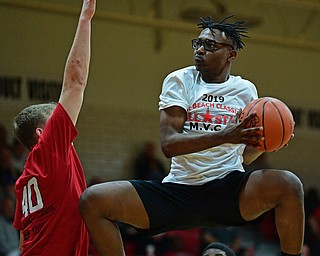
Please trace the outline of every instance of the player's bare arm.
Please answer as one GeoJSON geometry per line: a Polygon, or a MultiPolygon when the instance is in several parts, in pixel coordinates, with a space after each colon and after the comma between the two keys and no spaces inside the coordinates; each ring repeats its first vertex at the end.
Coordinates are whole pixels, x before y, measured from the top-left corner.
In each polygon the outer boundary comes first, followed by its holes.
{"type": "Polygon", "coordinates": [[[62,90],[59,101],[68,113],[74,124],[76,124],[77,119],[83,102],[83,98],[84,90],[87,84],[90,60],[91,34],[91,20],[95,12],[96,0],[84,0],[83,3],[76,33],[65,67],[62,90]]]}
{"type": "Polygon", "coordinates": [[[243,121],[240,125],[235,121],[230,122],[222,133],[212,133],[192,135],[183,134],[183,127],[186,120],[186,112],[182,107],[174,106],[160,111],[160,139],[162,150],[167,157],[169,157],[197,152],[226,143],[231,143],[235,144],[244,143],[252,143],[252,141],[259,141],[263,138],[254,135],[257,130],[261,129],[261,127],[247,128],[246,127],[247,122],[251,119],[254,113],[243,120],[243,121]]]}
{"type": "Polygon", "coordinates": [[[246,147],[243,154],[243,163],[247,165],[248,165],[257,159],[260,155],[264,153],[264,152],[255,148],[250,146],[246,146],[246,147]]]}

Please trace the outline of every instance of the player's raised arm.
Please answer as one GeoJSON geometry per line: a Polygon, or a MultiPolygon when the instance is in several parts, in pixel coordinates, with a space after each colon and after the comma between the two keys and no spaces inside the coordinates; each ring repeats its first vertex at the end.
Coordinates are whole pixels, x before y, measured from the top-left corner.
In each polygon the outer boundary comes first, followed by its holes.
{"type": "Polygon", "coordinates": [[[62,89],[59,101],[68,113],[75,125],[82,105],[84,92],[88,78],[91,49],[91,21],[95,12],[96,0],[83,0],[82,8],[76,32],[72,46],[68,56],[65,68],[62,89]]]}

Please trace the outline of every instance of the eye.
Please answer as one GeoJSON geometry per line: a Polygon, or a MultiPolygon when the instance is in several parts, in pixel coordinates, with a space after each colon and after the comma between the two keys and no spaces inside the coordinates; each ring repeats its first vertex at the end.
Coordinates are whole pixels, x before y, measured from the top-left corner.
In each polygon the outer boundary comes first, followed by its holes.
{"type": "Polygon", "coordinates": [[[217,44],[213,41],[206,41],[205,43],[207,51],[208,50],[214,50],[216,45],[217,44]]]}
{"type": "Polygon", "coordinates": [[[202,46],[202,41],[201,40],[197,40],[195,43],[196,47],[198,48],[202,46]]]}
{"type": "Polygon", "coordinates": [[[198,39],[193,39],[192,42],[192,48],[197,49],[201,47],[202,43],[202,41],[198,39]]]}

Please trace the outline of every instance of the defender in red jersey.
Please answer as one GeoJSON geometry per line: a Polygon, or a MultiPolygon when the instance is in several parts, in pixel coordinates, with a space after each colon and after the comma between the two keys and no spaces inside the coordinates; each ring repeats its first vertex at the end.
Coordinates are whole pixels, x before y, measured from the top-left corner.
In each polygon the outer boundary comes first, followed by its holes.
{"type": "Polygon", "coordinates": [[[78,133],[75,127],[83,101],[83,97],[88,77],[90,59],[91,37],[91,21],[95,12],[96,0],[84,0],[75,37],[66,63],[61,94],[58,103],[39,104],[30,106],[21,111],[14,120],[14,132],[19,141],[30,150],[23,172],[17,181],[15,186],[17,199],[14,226],[21,231],[21,255],[88,256],[89,236],[79,211],[78,206],[80,195],[86,188],[86,183],[82,166],[72,143],[78,133]]]}

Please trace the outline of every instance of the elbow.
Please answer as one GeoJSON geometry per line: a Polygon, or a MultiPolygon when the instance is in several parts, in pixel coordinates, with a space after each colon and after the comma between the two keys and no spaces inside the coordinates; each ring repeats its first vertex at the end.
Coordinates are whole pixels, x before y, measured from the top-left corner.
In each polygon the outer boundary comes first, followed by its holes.
{"type": "Polygon", "coordinates": [[[243,162],[243,164],[248,165],[252,163],[253,161],[252,160],[244,159],[243,162]]]}
{"type": "Polygon", "coordinates": [[[163,146],[161,147],[163,154],[164,154],[166,158],[170,158],[174,156],[168,147],[163,146]]]}
{"type": "Polygon", "coordinates": [[[244,155],[243,158],[243,164],[248,165],[254,162],[262,153],[262,152],[257,153],[259,154],[251,155],[244,155]]]}
{"type": "Polygon", "coordinates": [[[166,158],[170,158],[176,155],[173,150],[171,145],[169,144],[171,143],[161,143],[161,149],[166,158]]]}
{"type": "Polygon", "coordinates": [[[258,150],[254,148],[248,147],[246,147],[244,152],[243,155],[243,164],[248,165],[255,161],[262,153],[263,155],[263,151],[258,150]]]}
{"type": "Polygon", "coordinates": [[[244,154],[243,157],[243,163],[244,165],[248,165],[252,163],[257,158],[252,155],[248,154],[244,154]]]}

